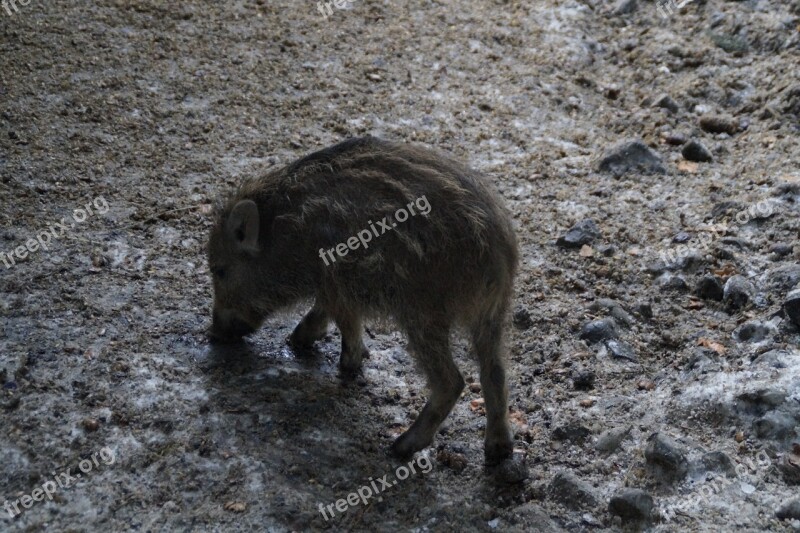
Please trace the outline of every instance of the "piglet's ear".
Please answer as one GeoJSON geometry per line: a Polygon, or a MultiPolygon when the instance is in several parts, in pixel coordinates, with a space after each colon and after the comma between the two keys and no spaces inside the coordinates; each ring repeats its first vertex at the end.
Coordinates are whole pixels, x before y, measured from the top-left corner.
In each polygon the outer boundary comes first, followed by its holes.
{"type": "Polygon", "coordinates": [[[258,243],[260,220],[258,209],[256,203],[251,200],[240,200],[233,208],[226,224],[227,237],[234,243],[238,250],[252,254],[256,254],[259,250],[258,243]]]}

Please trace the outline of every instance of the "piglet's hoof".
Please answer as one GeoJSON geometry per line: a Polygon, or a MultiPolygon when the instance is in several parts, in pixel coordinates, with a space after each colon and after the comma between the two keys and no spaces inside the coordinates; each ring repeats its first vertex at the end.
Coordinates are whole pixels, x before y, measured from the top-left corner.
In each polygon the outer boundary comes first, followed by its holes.
{"type": "Polygon", "coordinates": [[[487,470],[498,484],[513,484],[520,483],[529,477],[529,473],[524,458],[520,455],[515,455],[504,460],[498,464],[493,466],[487,466],[487,470]]]}

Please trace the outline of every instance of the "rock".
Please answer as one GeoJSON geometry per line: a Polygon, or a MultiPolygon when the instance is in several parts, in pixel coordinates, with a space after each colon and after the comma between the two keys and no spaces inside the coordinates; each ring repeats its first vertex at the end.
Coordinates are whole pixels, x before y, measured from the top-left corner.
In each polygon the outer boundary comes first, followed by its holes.
{"type": "Polygon", "coordinates": [[[770,412],[754,422],[753,427],[756,436],[761,439],[780,440],[791,438],[795,431],[796,423],[793,417],[783,413],[774,412],[770,412]]]}
{"type": "Polygon", "coordinates": [[[691,235],[685,231],[681,231],[674,236],[672,240],[675,243],[682,244],[680,243],[685,243],[691,240],[691,235]]]}
{"type": "Polygon", "coordinates": [[[741,309],[751,302],[755,294],[755,287],[748,279],[741,275],[733,275],[726,283],[723,290],[723,301],[729,309],[736,311],[741,309]]]}
{"type": "Polygon", "coordinates": [[[715,472],[724,474],[727,477],[736,478],[736,470],[733,462],[728,455],[720,451],[719,451],[705,453],[701,459],[701,463],[706,472],[715,472]]]}
{"type": "Polygon", "coordinates": [[[569,471],[564,471],[555,475],[548,488],[548,493],[551,500],[559,502],[573,509],[578,509],[590,507],[594,507],[598,502],[590,486],[569,471]]]}
{"type": "Polygon", "coordinates": [[[590,244],[601,235],[599,228],[593,220],[589,219],[585,219],[570,228],[564,236],[558,238],[556,244],[565,248],[578,248],[590,244]]]}
{"type": "Polygon", "coordinates": [[[657,279],[657,283],[663,291],[686,292],[690,289],[684,277],[680,275],[666,272],[657,279]]]}
{"type": "Polygon", "coordinates": [[[575,443],[582,443],[590,434],[589,429],[576,423],[572,423],[557,427],[552,431],[552,439],[559,441],[567,441],[575,443]]]}
{"type": "Polygon", "coordinates": [[[647,303],[641,303],[636,306],[634,310],[638,315],[647,320],[652,319],[654,315],[651,304],[647,303]]]}
{"type": "Polygon", "coordinates": [[[672,439],[661,433],[656,432],[649,437],[647,445],[645,449],[645,458],[648,465],[652,470],[655,475],[665,481],[671,481],[677,479],[683,478],[688,471],[688,463],[683,451],[672,439]]]}
{"type": "Polygon", "coordinates": [[[730,34],[710,33],[710,37],[714,44],[726,52],[739,56],[745,54],[749,49],[749,45],[746,39],[730,34]]]}
{"type": "Polygon", "coordinates": [[[578,371],[573,373],[572,379],[573,381],[573,385],[576,390],[589,390],[593,388],[595,380],[595,373],[591,371],[578,371]]]}
{"type": "Polygon", "coordinates": [[[782,294],[790,291],[800,284],[800,265],[793,264],[778,267],[769,271],[767,275],[767,286],[770,291],[777,292],[782,294]]]}
{"type": "Polygon", "coordinates": [[[532,318],[528,309],[522,306],[518,306],[514,311],[512,319],[514,326],[522,330],[529,329],[533,324],[532,318]]]}
{"type": "Polygon", "coordinates": [[[640,489],[624,489],[612,497],[609,503],[609,512],[613,515],[620,516],[625,521],[631,521],[635,522],[646,521],[650,519],[654,508],[654,500],[648,493],[640,489]]]}
{"type": "Polygon", "coordinates": [[[681,146],[688,142],[688,137],[682,133],[678,132],[670,132],[663,137],[665,143],[672,146],[681,146]]]}
{"type": "Polygon", "coordinates": [[[610,318],[603,318],[605,319],[594,320],[585,324],[580,334],[579,338],[587,341],[591,344],[610,339],[616,339],[618,335],[616,328],[616,324],[614,320],[610,318]]]}
{"type": "Polygon", "coordinates": [[[736,398],[735,407],[740,411],[753,416],[762,416],[768,412],[780,407],[786,400],[786,392],[776,389],[758,389],[754,391],[750,391],[739,394],[736,398]]]}
{"type": "Polygon", "coordinates": [[[796,289],[789,293],[784,304],[784,309],[786,314],[790,321],[800,328],[800,289],[796,289]]]}
{"type": "Polygon", "coordinates": [[[800,456],[796,453],[786,453],[783,458],[779,461],[778,466],[779,471],[782,473],[784,481],[789,485],[800,485],[800,456]]]}
{"type": "Polygon", "coordinates": [[[679,111],[679,107],[676,101],[668,95],[664,94],[657,98],[654,104],[657,107],[665,109],[673,113],[677,113],[679,111]]]}
{"type": "Polygon", "coordinates": [[[600,452],[608,454],[615,452],[620,447],[622,442],[627,438],[630,433],[632,428],[630,427],[614,428],[604,431],[598,438],[595,448],[600,452]]]}
{"type": "Polygon", "coordinates": [[[718,277],[711,274],[706,274],[698,282],[694,291],[696,295],[705,300],[722,301],[723,299],[723,285],[721,281],[718,277]]]}
{"type": "Polygon", "coordinates": [[[765,325],[759,322],[747,322],[740,327],[735,333],[737,339],[742,342],[748,342],[755,343],[760,342],[767,338],[771,331],[771,329],[765,325]]]}
{"type": "Polygon", "coordinates": [[[616,176],[620,176],[632,171],[636,171],[644,173],[657,173],[661,174],[666,173],[666,169],[658,155],[640,140],[635,140],[622,143],[610,149],[601,159],[598,165],[599,172],[610,172],[616,176]]]}
{"type": "Polygon", "coordinates": [[[638,358],[632,348],[628,345],[620,341],[613,339],[608,339],[604,343],[610,354],[614,358],[624,359],[633,362],[638,362],[638,358]]]}
{"type": "Polygon", "coordinates": [[[738,124],[731,118],[714,115],[704,115],[699,120],[699,125],[702,130],[712,133],[726,133],[730,135],[733,135],[738,132],[739,128],[738,124]]]}
{"type": "Polygon", "coordinates": [[[714,159],[711,153],[703,144],[696,140],[691,140],[683,147],[681,153],[685,160],[697,162],[710,162],[714,159]]]}
{"type": "Polygon", "coordinates": [[[524,460],[517,457],[511,457],[501,462],[499,465],[492,467],[495,479],[500,482],[506,484],[516,484],[521,482],[528,478],[528,470],[524,460]]]}
{"type": "Polygon", "coordinates": [[[775,243],[770,248],[770,252],[774,254],[778,257],[784,257],[793,253],[793,246],[788,244],[782,243],[775,243]]]}
{"type": "Polygon", "coordinates": [[[785,502],[776,512],[776,517],[781,520],[800,520],[800,499],[796,499],[785,502]]]}
{"type": "Polygon", "coordinates": [[[606,311],[618,322],[627,327],[634,326],[635,320],[619,303],[614,300],[606,298],[602,298],[597,300],[590,305],[589,310],[593,312],[606,311]]]}
{"type": "Polygon", "coordinates": [[[529,502],[514,509],[513,514],[515,521],[519,524],[534,524],[537,532],[546,533],[560,533],[564,530],[552,520],[547,512],[544,511],[538,502],[529,502]]]}
{"type": "Polygon", "coordinates": [[[613,11],[613,15],[621,15],[633,13],[638,7],[637,0],[619,0],[616,6],[613,11]]]}
{"type": "Polygon", "coordinates": [[[754,365],[780,369],[787,368],[786,359],[789,355],[788,352],[777,350],[770,350],[759,355],[753,362],[754,365]]]}

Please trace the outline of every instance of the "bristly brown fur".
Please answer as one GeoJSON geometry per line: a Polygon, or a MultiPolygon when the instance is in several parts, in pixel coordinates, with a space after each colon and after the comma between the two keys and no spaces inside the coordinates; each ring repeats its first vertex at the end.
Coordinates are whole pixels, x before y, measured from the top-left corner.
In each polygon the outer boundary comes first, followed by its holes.
{"type": "Polygon", "coordinates": [[[502,358],[502,329],[519,255],[514,232],[504,206],[482,176],[445,155],[420,147],[368,137],[353,139],[312,154],[271,173],[245,182],[222,209],[208,245],[212,268],[227,270],[225,280],[215,280],[215,312],[256,328],[264,316],[306,298],[315,298],[315,307],[298,326],[291,340],[297,345],[308,344],[323,334],[331,318],[343,333],[342,369],[357,369],[365,350],[361,338],[361,317],[372,315],[392,318],[408,336],[412,353],[427,375],[432,391],[431,400],[413,427],[396,442],[394,450],[403,455],[426,446],[459,395],[464,381],[453,363],[449,347],[449,333],[454,325],[464,326],[471,335],[481,366],[481,376],[487,408],[487,459],[498,460],[510,455],[511,446],[506,411],[507,396],[502,358]],[[424,196],[431,208],[427,216],[417,214],[369,242],[369,248],[353,250],[326,266],[319,253],[336,246],[424,196]],[[237,253],[225,228],[234,206],[250,199],[258,206],[258,255],[237,253]]]}

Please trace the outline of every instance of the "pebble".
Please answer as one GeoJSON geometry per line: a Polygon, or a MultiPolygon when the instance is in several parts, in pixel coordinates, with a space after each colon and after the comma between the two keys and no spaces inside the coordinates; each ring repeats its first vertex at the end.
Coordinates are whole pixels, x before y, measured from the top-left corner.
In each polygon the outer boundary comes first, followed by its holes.
{"type": "Polygon", "coordinates": [[[681,152],[685,160],[697,162],[710,162],[714,159],[711,153],[703,144],[698,141],[693,139],[684,145],[681,152]]]}
{"type": "Polygon", "coordinates": [[[796,289],[789,293],[784,304],[784,309],[786,314],[790,321],[800,328],[800,289],[796,289]]]}
{"type": "Polygon", "coordinates": [[[579,222],[567,231],[565,235],[558,238],[556,244],[565,248],[579,248],[585,245],[590,244],[601,235],[600,231],[596,223],[590,219],[586,219],[579,222]]]}
{"type": "Polygon", "coordinates": [[[771,331],[770,328],[759,322],[746,322],[734,333],[737,339],[742,342],[748,342],[755,343],[760,342],[767,338],[771,331]]]}
{"type": "Polygon", "coordinates": [[[771,412],[754,422],[753,429],[757,437],[762,439],[777,440],[783,440],[789,438],[794,434],[794,430],[797,425],[793,417],[783,413],[775,412],[771,412]]]}
{"type": "Polygon", "coordinates": [[[583,443],[590,434],[589,429],[576,423],[556,427],[552,433],[552,439],[559,441],[567,441],[575,443],[583,443]]]}
{"type": "Polygon", "coordinates": [[[608,454],[615,452],[620,447],[622,442],[628,437],[631,431],[632,427],[622,427],[620,428],[614,428],[604,431],[598,438],[595,448],[600,452],[608,454]]]}
{"type": "Polygon", "coordinates": [[[776,512],[776,517],[781,520],[800,520],[800,499],[795,499],[782,504],[781,506],[776,512]]]}
{"type": "Polygon", "coordinates": [[[788,244],[782,243],[775,243],[770,248],[770,252],[774,254],[778,257],[784,257],[793,253],[793,246],[788,244]]]}
{"type": "Polygon", "coordinates": [[[514,311],[512,319],[514,326],[521,330],[525,330],[530,328],[533,324],[532,318],[528,309],[522,306],[518,306],[514,311]]]}
{"type": "Polygon", "coordinates": [[[685,134],[678,132],[670,132],[663,137],[665,143],[672,146],[681,146],[688,142],[688,138],[685,134]]]}
{"type": "Polygon", "coordinates": [[[617,176],[621,176],[629,172],[634,171],[645,173],[666,173],[666,169],[657,153],[650,148],[640,140],[633,140],[624,142],[612,148],[603,155],[598,164],[598,170],[602,172],[609,172],[617,176]]]}
{"type": "Polygon", "coordinates": [[[748,279],[741,275],[733,275],[726,283],[723,290],[723,301],[731,310],[736,311],[741,309],[751,302],[755,294],[755,287],[748,279]]]}
{"type": "Polygon", "coordinates": [[[596,376],[593,371],[582,370],[574,372],[572,376],[573,386],[576,390],[591,390],[594,386],[596,376]]]}
{"type": "Polygon", "coordinates": [[[658,278],[657,282],[663,291],[687,292],[690,289],[684,277],[680,275],[665,272],[665,273],[658,278]]]}
{"type": "Polygon", "coordinates": [[[603,319],[593,320],[584,325],[580,334],[579,338],[587,341],[591,344],[610,339],[616,339],[618,335],[616,328],[616,324],[614,320],[610,318],[605,318],[603,319]]]}
{"type": "Polygon", "coordinates": [[[620,491],[611,498],[609,504],[609,512],[613,515],[620,516],[625,521],[633,521],[637,522],[642,521],[649,520],[652,514],[654,507],[654,501],[651,495],[640,489],[632,489],[628,488],[620,491]]]}
{"type": "Polygon", "coordinates": [[[637,0],[619,0],[616,5],[612,13],[615,15],[632,14],[638,7],[637,0]]]}
{"type": "Polygon", "coordinates": [[[598,502],[589,485],[571,472],[565,471],[555,475],[548,488],[548,494],[551,500],[560,502],[570,508],[575,509],[594,507],[598,502]]]}
{"type": "Polygon", "coordinates": [[[657,97],[654,106],[665,109],[673,113],[677,113],[679,110],[679,106],[673,98],[666,94],[657,97]]]}
{"type": "Polygon", "coordinates": [[[707,132],[716,134],[721,133],[725,133],[732,135],[738,132],[739,128],[737,123],[732,118],[715,115],[704,115],[699,120],[699,125],[701,129],[707,132]]]}
{"type": "Polygon", "coordinates": [[[620,341],[613,339],[605,340],[605,345],[612,357],[623,359],[633,362],[638,362],[638,358],[632,348],[628,345],[620,341]]]}
{"type": "Polygon", "coordinates": [[[729,456],[723,452],[719,451],[705,453],[701,459],[701,463],[706,472],[716,472],[721,473],[728,477],[736,477],[735,465],[729,456]]]}
{"type": "Polygon", "coordinates": [[[649,438],[644,452],[646,461],[653,471],[656,476],[662,480],[669,481],[682,478],[688,471],[688,463],[686,459],[685,454],[675,442],[664,434],[656,432],[652,434],[649,438]]]}
{"type": "Polygon", "coordinates": [[[706,274],[697,283],[694,293],[701,298],[707,300],[722,301],[724,296],[723,285],[721,281],[718,277],[711,274],[706,274]]]}

